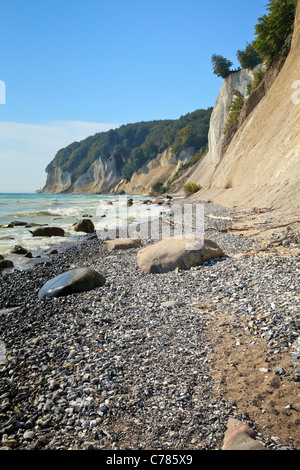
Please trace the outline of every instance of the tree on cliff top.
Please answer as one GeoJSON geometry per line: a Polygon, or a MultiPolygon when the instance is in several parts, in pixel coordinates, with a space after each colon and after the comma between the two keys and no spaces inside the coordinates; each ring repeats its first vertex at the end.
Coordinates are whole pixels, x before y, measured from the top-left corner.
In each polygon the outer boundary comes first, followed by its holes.
{"type": "Polygon", "coordinates": [[[228,75],[229,76],[232,71],[229,69],[232,67],[233,63],[229,60],[220,55],[218,55],[214,54],[211,59],[211,60],[213,67],[213,71],[216,75],[225,79],[228,75]]]}
{"type": "Polygon", "coordinates": [[[238,50],[237,53],[237,58],[240,64],[243,69],[252,69],[257,65],[261,63],[262,61],[258,53],[254,47],[253,44],[246,43],[246,48],[243,50],[238,50]]]}

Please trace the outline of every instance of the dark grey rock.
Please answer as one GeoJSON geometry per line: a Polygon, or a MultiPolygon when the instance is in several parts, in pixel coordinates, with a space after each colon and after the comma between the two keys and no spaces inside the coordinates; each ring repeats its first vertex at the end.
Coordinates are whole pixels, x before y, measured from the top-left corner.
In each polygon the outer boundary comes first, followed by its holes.
{"type": "Polygon", "coordinates": [[[58,254],[58,250],[57,249],[53,249],[49,251],[45,254],[49,255],[53,255],[58,254]]]}
{"type": "Polygon", "coordinates": [[[27,226],[27,222],[19,221],[13,221],[9,223],[7,227],[10,228],[12,228],[16,226],[27,226]]]}
{"type": "Polygon", "coordinates": [[[20,245],[15,245],[12,251],[12,253],[17,254],[24,254],[24,255],[29,251],[20,245]]]}
{"type": "Polygon", "coordinates": [[[62,228],[56,227],[42,227],[37,229],[36,229],[32,232],[33,237],[41,236],[42,237],[48,237],[57,236],[64,237],[65,232],[64,231],[62,228]]]}
{"type": "Polygon", "coordinates": [[[5,269],[9,269],[14,267],[14,263],[10,260],[0,260],[0,270],[5,269]]]}
{"type": "Polygon", "coordinates": [[[90,268],[79,268],[65,272],[50,280],[41,288],[38,295],[39,299],[46,297],[59,297],[92,290],[94,288],[103,286],[105,282],[105,278],[98,272],[90,268]]]}
{"type": "Polygon", "coordinates": [[[95,231],[95,228],[93,222],[89,219],[84,219],[78,222],[73,225],[73,229],[77,232],[80,232],[91,233],[95,231]]]}
{"type": "Polygon", "coordinates": [[[274,374],[277,375],[281,375],[285,374],[285,370],[280,366],[277,366],[274,370],[274,374]]]}

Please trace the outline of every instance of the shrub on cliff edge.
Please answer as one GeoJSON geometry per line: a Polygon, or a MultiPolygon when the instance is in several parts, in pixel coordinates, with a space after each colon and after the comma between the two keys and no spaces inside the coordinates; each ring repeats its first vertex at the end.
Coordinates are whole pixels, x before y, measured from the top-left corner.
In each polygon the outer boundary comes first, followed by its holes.
{"type": "Polygon", "coordinates": [[[218,55],[214,54],[211,59],[214,74],[225,79],[227,77],[231,74],[232,70],[230,68],[232,67],[233,63],[229,60],[220,55],[218,55]]]}
{"type": "Polygon", "coordinates": [[[244,97],[242,93],[238,90],[234,88],[233,93],[234,97],[232,103],[228,106],[228,110],[230,110],[229,116],[225,127],[224,134],[226,134],[230,128],[238,118],[241,112],[241,110],[244,104],[244,97]]]}
{"type": "Polygon", "coordinates": [[[188,183],[184,185],[184,190],[185,194],[193,193],[191,194],[193,194],[197,192],[203,188],[195,183],[188,183]]]}

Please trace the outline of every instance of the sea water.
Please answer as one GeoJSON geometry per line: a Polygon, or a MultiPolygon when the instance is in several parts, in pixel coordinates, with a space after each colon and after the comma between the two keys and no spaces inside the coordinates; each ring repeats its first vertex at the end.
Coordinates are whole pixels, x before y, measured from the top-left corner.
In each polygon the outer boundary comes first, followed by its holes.
{"type": "Polygon", "coordinates": [[[164,207],[153,204],[144,203],[152,198],[134,195],[128,196],[85,194],[49,194],[35,193],[33,194],[0,194],[0,254],[14,262],[15,266],[23,266],[29,261],[26,257],[13,254],[12,251],[15,245],[21,245],[35,256],[41,255],[52,248],[76,242],[81,238],[86,237],[85,233],[74,232],[72,225],[84,218],[89,218],[93,222],[97,232],[102,233],[103,229],[111,229],[146,222],[160,215],[163,210],[168,210],[168,206],[164,207]],[[30,224],[39,224],[43,226],[53,226],[65,229],[65,237],[33,237],[32,232],[36,227],[19,226],[7,227],[10,223],[15,221],[30,224]],[[128,199],[133,199],[132,206],[128,205],[128,199]]]}

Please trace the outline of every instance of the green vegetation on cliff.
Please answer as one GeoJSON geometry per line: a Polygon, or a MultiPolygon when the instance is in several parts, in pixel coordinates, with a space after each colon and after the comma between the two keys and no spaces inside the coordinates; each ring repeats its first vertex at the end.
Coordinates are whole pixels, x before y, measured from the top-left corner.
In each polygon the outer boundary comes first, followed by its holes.
{"type": "Polygon", "coordinates": [[[228,134],[227,133],[230,128],[237,120],[240,114],[244,104],[244,96],[239,90],[235,89],[233,91],[233,99],[232,103],[228,106],[229,114],[229,116],[224,130],[224,134],[228,134]]]}
{"type": "Polygon", "coordinates": [[[220,77],[225,79],[226,78],[232,73],[231,67],[233,64],[231,61],[220,55],[214,54],[211,59],[211,61],[213,69],[214,74],[220,77]]]}
{"type": "MultiPolygon", "coordinates": [[[[247,94],[249,97],[259,85],[263,79],[266,72],[274,62],[281,60],[285,60],[290,50],[293,35],[297,3],[297,0],[272,0],[265,6],[268,14],[264,14],[258,21],[255,27],[255,33],[256,37],[252,43],[246,43],[246,48],[238,50],[236,54],[238,60],[242,68],[254,69],[258,64],[263,63],[264,67],[256,72],[252,83],[247,86],[247,94]]],[[[224,131],[225,135],[239,117],[245,101],[245,97],[237,90],[233,90],[233,100],[228,109],[230,112],[224,131]]],[[[230,69],[232,62],[222,56],[214,54],[212,58],[213,72],[217,75],[226,78],[234,71],[230,69]]]]}
{"type": "Polygon", "coordinates": [[[60,167],[62,171],[68,171],[72,176],[73,181],[86,172],[94,161],[101,157],[105,160],[114,155],[119,171],[123,178],[129,180],[134,172],[138,170],[146,163],[171,146],[175,154],[186,148],[193,147],[198,151],[207,145],[209,125],[212,108],[205,110],[197,110],[175,120],[160,120],[123,125],[117,129],[95,134],[80,142],[76,142],[58,151],[54,159],[46,168],[47,173],[55,166],[60,167]]]}
{"type": "Polygon", "coordinates": [[[242,68],[247,69],[252,69],[256,66],[262,62],[262,61],[258,53],[255,49],[253,43],[252,44],[246,43],[246,48],[243,50],[238,50],[236,54],[239,62],[242,68]]]}
{"type": "MultiPolygon", "coordinates": [[[[252,43],[247,42],[244,50],[239,49],[236,53],[237,58],[242,68],[253,68],[258,64],[263,62],[268,69],[273,61],[282,58],[286,58],[290,49],[294,28],[297,0],[270,0],[266,6],[268,14],[264,14],[262,17],[258,18],[258,22],[255,26],[255,35],[256,37],[252,43]]],[[[225,78],[236,70],[231,70],[232,62],[226,58],[220,55],[214,54],[211,60],[213,67],[213,73],[220,77],[225,78]]]]}
{"type": "Polygon", "coordinates": [[[297,3],[297,0],[272,0],[267,5],[267,10],[269,13],[264,15],[258,19],[258,23],[255,27],[256,38],[253,43],[255,49],[267,66],[270,66],[273,61],[281,57],[286,57],[290,49],[294,26],[297,3]]]}

